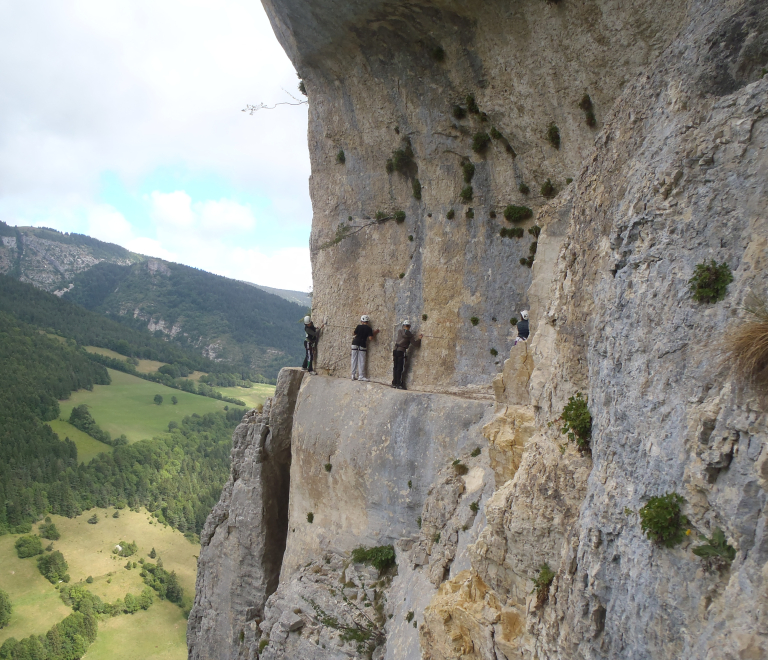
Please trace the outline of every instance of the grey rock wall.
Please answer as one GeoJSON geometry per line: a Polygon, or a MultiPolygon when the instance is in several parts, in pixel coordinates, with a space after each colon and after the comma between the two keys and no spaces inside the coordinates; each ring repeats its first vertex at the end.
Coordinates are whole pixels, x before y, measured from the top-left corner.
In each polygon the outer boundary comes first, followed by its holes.
{"type": "MultiPolygon", "coordinates": [[[[287,538],[278,583],[271,581],[279,553],[260,550],[268,524],[251,517],[251,534],[226,528],[224,512],[258,510],[266,496],[256,455],[233,452],[233,475],[206,529],[195,611],[190,619],[191,657],[206,657],[204,649],[226,649],[230,657],[423,659],[743,659],[768,657],[768,536],[768,393],[745,379],[724,356],[730,334],[749,317],[743,306],[750,295],[768,296],[768,74],[768,5],[756,0],[671,2],[379,3],[265,1],[274,26],[309,87],[316,313],[343,327],[364,311],[387,330],[403,315],[415,316],[431,339],[413,357],[408,392],[325,376],[305,378],[296,397],[276,396],[284,448],[292,412],[287,538]],[[520,201],[519,182],[569,176],[575,179],[552,200],[530,197],[541,232],[532,271],[517,269],[518,247],[495,243],[503,204],[520,201]],[[654,544],[641,531],[638,511],[651,497],[673,491],[685,497],[686,539],[673,549],[654,544]],[[687,284],[697,264],[714,259],[728,264],[734,276],[723,302],[695,303],[687,284]],[[561,431],[563,406],[578,391],[587,396],[593,423],[591,451],[581,453],[561,431]],[[411,200],[409,178],[382,171],[381,164],[409,136],[423,187],[422,201],[411,200]],[[464,155],[475,162],[475,219],[449,223],[464,155]],[[407,210],[406,224],[376,223],[326,249],[319,249],[348,215],[356,222],[393,207],[407,210]],[[714,570],[691,551],[720,527],[737,554],[733,563],[714,570]],[[394,545],[398,571],[381,574],[350,559],[355,546],[394,545]],[[502,128],[517,156],[496,145],[482,158],[468,151],[466,139],[485,122],[502,128]],[[522,304],[531,305],[532,334],[528,344],[514,348],[508,318],[522,304]],[[585,132],[570,102],[587,90],[597,102],[599,130],[585,132]],[[488,116],[453,122],[449,107],[471,91],[488,116]],[[546,146],[539,127],[554,117],[563,130],[561,150],[546,146]],[[544,562],[556,574],[546,594],[531,593],[544,562]],[[252,490],[233,508],[237,483],[252,490]],[[443,63],[429,58],[438,43],[446,50],[443,63]],[[339,147],[345,149],[346,165],[334,162],[339,147]]],[[[326,333],[319,361],[327,374],[346,373],[350,327],[326,333]]],[[[370,352],[373,377],[387,381],[391,362],[386,330],[370,352]]],[[[247,430],[235,446],[260,446],[247,430]]]]}
{"type": "MultiPolygon", "coordinates": [[[[499,230],[510,226],[502,214],[507,205],[524,205],[536,210],[548,201],[538,191],[548,178],[562,191],[590,153],[596,134],[578,105],[585,92],[593,99],[599,125],[626,83],[648,67],[673,38],[685,17],[684,0],[559,2],[494,0],[478,3],[432,0],[398,3],[369,0],[362,2],[263,0],[276,32],[309,92],[309,147],[312,164],[310,184],[314,215],[311,242],[315,316],[329,323],[320,351],[319,367],[329,373],[345,375],[352,327],[364,312],[382,332],[368,353],[372,375],[381,381],[389,377],[393,330],[406,317],[428,336],[414,358],[413,385],[431,389],[487,385],[500,369],[502,360],[490,353],[508,354],[516,333],[509,320],[527,306],[531,272],[519,259],[529,257],[533,237],[501,238],[499,230]],[[386,160],[410,141],[415,163],[402,173],[387,173],[386,160]],[[495,127],[503,136],[479,154],[472,149],[473,136],[495,127]],[[475,164],[472,201],[461,201],[464,161],[475,164]],[[466,108],[466,95],[474,95],[481,112],[459,120],[452,115],[456,103],[466,108]],[[378,211],[388,217],[399,208],[407,214],[404,223],[374,222],[378,211]],[[342,224],[353,233],[339,244],[322,249],[342,224]],[[558,125],[562,138],[558,149],[545,139],[550,122],[558,125]],[[421,185],[421,199],[414,199],[412,185],[417,178],[421,185]],[[438,46],[446,55],[440,62],[432,54],[438,46]],[[345,152],[345,164],[335,162],[340,149],[345,152]],[[524,182],[532,191],[526,195],[517,188],[524,182]]],[[[533,219],[519,225],[527,230],[533,219]]]]}
{"type": "Polygon", "coordinates": [[[283,369],[280,373],[274,397],[266,403],[262,412],[249,411],[233,435],[231,475],[202,532],[195,602],[189,617],[187,638],[190,658],[230,660],[247,651],[246,641],[253,638],[253,623],[262,620],[266,598],[277,589],[287,530],[288,483],[291,459],[290,442],[293,411],[303,373],[298,369],[283,369]]]}
{"type": "Polygon", "coordinates": [[[291,523],[280,581],[286,581],[301,565],[327,551],[343,554],[360,545],[385,545],[418,532],[417,520],[438,472],[463,454],[486,444],[481,429],[493,411],[493,402],[464,399],[447,395],[395,390],[376,384],[364,384],[346,379],[307,376],[298,397],[293,425],[290,506],[291,523]],[[313,523],[306,521],[309,513],[313,513],[313,523]]]}

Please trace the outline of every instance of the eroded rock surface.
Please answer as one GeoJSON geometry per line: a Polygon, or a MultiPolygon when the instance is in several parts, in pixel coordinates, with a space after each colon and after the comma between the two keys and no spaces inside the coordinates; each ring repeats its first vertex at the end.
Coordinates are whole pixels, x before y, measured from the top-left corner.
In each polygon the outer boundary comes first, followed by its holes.
{"type": "Polygon", "coordinates": [[[247,631],[252,633],[249,622],[262,620],[266,598],[276,590],[284,551],[288,520],[288,492],[291,457],[290,443],[293,411],[303,373],[300,369],[283,369],[280,373],[274,397],[266,403],[262,412],[249,411],[233,435],[231,476],[225,486],[220,500],[210,515],[202,532],[195,603],[188,620],[188,639],[190,658],[211,659],[237,658],[247,631]]]}
{"type": "MultiPolygon", "coordinates": [[[[404,315],[416,319],[427,336],[410,366],[408,393],[329,377],[306,378],[294,413],[288,538],[278,588],[244,636],[250,656],[312,658],[372,657],[390,660],[687,658],[740,660],[768,656],[768,535],[768,395],[727,362],[724,350],[731,332],[749,317],[743,306],[750,296],[768,296],[768,5],[757,0],[625,3],[488,2],[336,3],[272,0],[264,5],[310,92],[315,313],[347,326],[366,311],[384,331],[370,352],[371,373],[386,383],[391,363],[389,333],[404,315]],[[684,496],[685,541],[670,549],[651,542],[642,532],[638,511],[651,497],[671,492],[684,496]],[[353,593],[385,615],[375,646],[362,649],[343,640],[339,627],[353,593]],[[353,547],[393,544],[398,568],[373,594],[359,582],[365,571],[350,561],[353,547]],[[697,263],[727,263],[734,277],[722,302],[696,303],[688,286],[697,263]],[[581,391],[593,416],[590,446],[581,450],[562,431],[564,405],[581,391]],[[691,551],[720,528],[737,556],[714,569],[691,551]],[[508,319],[525,306],[531,309],[531,338],[513,349],[514,330],[508,319]],[[502,219],[506,204],[529,205],[534,217],[510,226],[502,219]],[[494,126],[501,133],[485,151],[471,151],[473,134],[494,126]],[[459,202],[465,163],[474,163],[472,202],[459,202]],[[499,236],[500,227],[535,225],[542,231],[520,239],[499,236]],[[597,127],[588,128],[578,103],[586,91],[595,105],[597,127]],[[385,161],[410,144],[414,160],[388,173],[385,161]],[[454,118],[453,105],[466,103],[472,93],[481,112],[454,118]],[[546,590],[533,593],[544,564],[555,575],[546,590]],[[550,121],[560,127],[560,149],[545,141],[550,121]],[[556,185],[553,200],[536,194],[547,177],[556,185]],[[374,217],[405,209],[404,224],[374,217]],[[321,597],[323,613],[300,604],[321,597]],[[337,588],[347,567],[357,577],[337,588]],[[536,251],[531,270],[518,261],[536,251]],[[412,197],[416,178],[421,182],[421,200],[412,197]]],[[[325,374],[345,373],[350,331],[329,331],[320,352],[325,374]]]]}

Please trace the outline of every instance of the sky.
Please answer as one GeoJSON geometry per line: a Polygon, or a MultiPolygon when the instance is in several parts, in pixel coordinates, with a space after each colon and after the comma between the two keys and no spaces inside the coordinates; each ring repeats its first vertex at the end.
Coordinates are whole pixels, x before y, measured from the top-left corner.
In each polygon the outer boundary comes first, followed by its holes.
{"type": "Polygon", "coordinates": [[[308,243],[311,220],[306,106],[284,106],[251,114],[240,111],[249,104],[291,101],[287,91],[298,97],[296,72],[275,38],[260,0],[0,0],[0,219],[12,225],[31,225],[87,234],[143,254],[182,263],[225,276],[278,288],[307,291],[312,287],[308,243]]]}

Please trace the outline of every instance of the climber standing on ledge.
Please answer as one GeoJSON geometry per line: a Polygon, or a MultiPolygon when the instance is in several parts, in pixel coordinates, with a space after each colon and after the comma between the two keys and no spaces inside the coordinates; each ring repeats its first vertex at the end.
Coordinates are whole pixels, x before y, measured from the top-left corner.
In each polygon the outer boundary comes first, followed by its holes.
{"type": "Polygon", "coordinates": [[[366,376],[366,358],[368,342],[377,335],[380,331],[379,329],[373,330],[370,325],[370,319],[368,315],[361,316],[361,322],[355,329],[353,334],[354,336],[351,349],[351,379],[366,382],[369,380],[366,376]]]}
{"type": "Polygon", "coordinates": [[[305,327],[305,338],[304,342],[305,354],[305,358],[301,370],[310,372],[312,374],[316,374],[313,368],[313,362],[315,362],[315,356],[319,332],[325,326],[315,327],[315,325],[308,314],[303,320],[305,327]]]}
{"type": "Polygon", "coordinates": [[[529,336],[529,312],[526,310],[522,310],[521,313],[522,320],[517,324],[518,336],[515,340],[515,346],[519,343],[527,340],[529,336]]]}
{"type": "Polygon", "coordinates": [[[398,389],[406,390],[403,380],[403,373],[407,356],[407,349],[412,344],[416,347],[420,346],[421,339],[423,338],[423,334],[419,334],[417,338],[410,330],[411,325],[409,320],[404,320],[402,328],[398,331],[393,352],[393,359],[394,363],[393,370],[393,378],[392,387],[398,389]]]}

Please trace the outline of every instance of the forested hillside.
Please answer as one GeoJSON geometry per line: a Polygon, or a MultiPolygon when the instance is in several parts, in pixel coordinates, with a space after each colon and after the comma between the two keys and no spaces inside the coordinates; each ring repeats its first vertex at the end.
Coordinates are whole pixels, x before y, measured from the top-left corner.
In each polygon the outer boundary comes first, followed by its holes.
{"type": "Polygon", "coordinates": [[[110,453],[100,454],[87,465],[78,463],[75,443],[60,438],[43,422],[59,416],[58,399],[67,398],[73,390],[110,383],[106,368],[89,359],[75,344],[48,337],[37,328],[20,322],[7,313],[0,312],[0,365],[4,386],[0,388],[0,532],[21,531],[48,512],[72,516],[94,506],[145,506],[159,518],[186,533],[199,532],[227,477],[232,430],[244,413],[243,408],[234,408],[228,412],[189,416],[160,437],[114,448],[110,453]]]}
{"type": "Polygon", "coordinates": [[[186,365],[189,370],[216,371],[217,365],[194,351],[183,349],[162,339],[153,337],[150,333],[137,331],[94,312],[90,312],[75,304],[64,300],[7,276],[0,275],[0,312],[11,314],[19,320],[55,334],[75,340],[78,344],[107,348],[126,356],[186,365]]]}
{"type": "MultiPolygon", "coordinates": [[[[135,330],[147,331],[188,350],[188,354],[211,359],[223,366],[217,369],[257,380],[259,375],[272,383],[283,366],[296,365],[302,360],[302,327],[299,321],[306,312],[306,306],[288,300],[290,292],[275,289],[273,293],[255,285],[211,274],[204,271],[139,255],[119,246],[76,233],[66,234],[49,228],[15,227],[0,222],[0,274],[60,296],[101,315],[106,315],[135,330]]],[[[107,347],[126,355],[125,350],[90,341],[92,345],[107,347]]],[[[166,357],[151,358],[169,362],[179,361],[178,357],[170,358],[165,350],[166,357]]],[[[106,340],[101,325],[95,332],[106,340]]],[[[308,300],[299,293],[294,300],[308,300]]]]}
{"type": "Polygon", "coordinates": [[[74,277],[74,287],[62,297],[90,310],[98,312],[136,329],[149,329],[181,346],[229,366],[230,370],[260,373],[273,380],[282,366],[299,364],[302,354],[303,329],[300,319],[307,312],[305,308],[250,285],[182,265],[153,260],[130,266],[123,266],[102,262],[74,277]]]}

